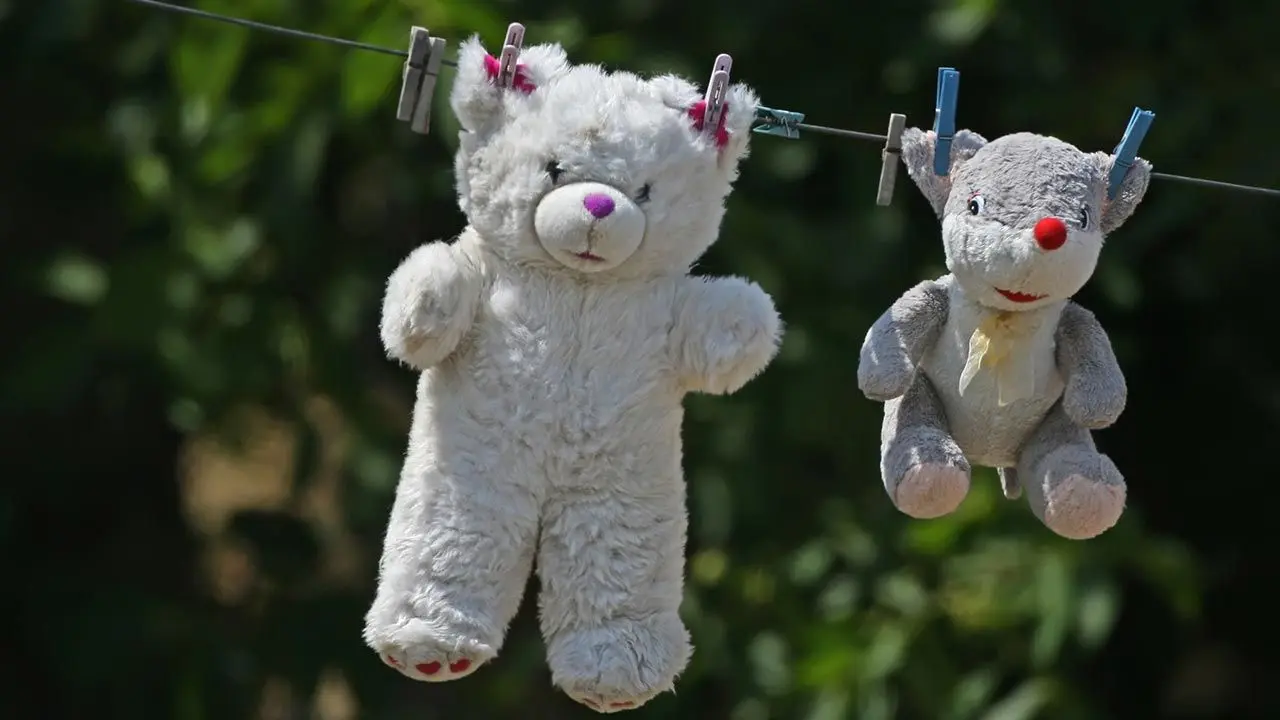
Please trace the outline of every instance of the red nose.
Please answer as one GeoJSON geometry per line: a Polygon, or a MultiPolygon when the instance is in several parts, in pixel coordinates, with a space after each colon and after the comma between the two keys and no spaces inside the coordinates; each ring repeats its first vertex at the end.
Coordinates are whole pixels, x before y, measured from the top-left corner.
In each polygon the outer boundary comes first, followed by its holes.
{"type": "Polygon", "coordinates": [[[1038,244],[1045,250],[1051,251],[1059,248],[1066,243],[1067,236],[1067,228],[1061,219],[1054,217],[1046,217],[1037,222],[1033,230],[1034,237],[1038,244]]]}

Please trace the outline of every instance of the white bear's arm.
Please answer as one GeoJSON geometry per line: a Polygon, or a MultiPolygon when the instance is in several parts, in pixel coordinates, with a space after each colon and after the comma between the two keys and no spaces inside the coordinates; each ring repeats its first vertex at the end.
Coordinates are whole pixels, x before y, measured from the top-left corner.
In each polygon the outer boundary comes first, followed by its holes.
{"type": "Polygon", "coordinates": [[[782,331],[781,322],[771,297],[754,283],[737,277],[712,278],[688,276],[680,288],[675,305],[675,316],[671,334],[674,363],[685,388],[691,391],[718,394],[734,393],[763,370],[777,353],[782,331]]]}
{"type": "Polygon", "coordinates": [[[949,316],[949,299],[946,288],[934,280],[920,283],[903,294],[869,329],[861,349],[857,374],[859,388],[870,400],[885,401],[899,397],[910,387],[919,363],[937,340],[949,316]]]}
{"type": "Polygon", "coordinates": [[[457,245],[434,242],[415,249],[389,277],[383,303],[380,330],[381,338],[388,355],[419,370],[424,370],[442,361],[451,354],[471,327],[481,295],[482,281],[479,270],[457,245]]]}
{"type": "Polygon", "coordinates": [[[1091,312],[1070,301],[1062,313],[1056,334],[1058,367],[1067,380],[1063,400],[1063,410],[1076,424],[1089,429],[1100,429],[1113,424],[1124,410],[1127,398],[1127,385],[1106,332],[1091,312]]]}

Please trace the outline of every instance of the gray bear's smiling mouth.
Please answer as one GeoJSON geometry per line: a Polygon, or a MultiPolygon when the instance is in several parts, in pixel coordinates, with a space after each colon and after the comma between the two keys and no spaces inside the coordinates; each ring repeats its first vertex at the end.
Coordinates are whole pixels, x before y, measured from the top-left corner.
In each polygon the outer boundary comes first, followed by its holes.
{"type": "Polygon", "coordinates": [[[1028,303],[1045,298],[1045,295],[1037,295],[1018,292],[1005,290],[998,288],[994,288],[1000,295],[1013,302],[1018,303],[1028,303]]]}
{"type": "Polygon", "coordinates": [[[585,251],[580,253],[576,253],[574,256],[580,259],[593,262],[604,262],[605,258],[599,256],[594,254],[589,251],[585,251]]]}

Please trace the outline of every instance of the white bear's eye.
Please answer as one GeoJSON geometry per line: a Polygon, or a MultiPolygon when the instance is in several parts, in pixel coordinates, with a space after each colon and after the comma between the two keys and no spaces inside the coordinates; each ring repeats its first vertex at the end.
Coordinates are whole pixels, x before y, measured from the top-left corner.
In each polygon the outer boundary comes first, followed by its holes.
{"type": "Polygon", "coordinates": [[[635,197],[636,202],[641,203],[649,202],[652,187],[650,183],[646,183],[639,190],[635,197]]]}
{"type": "Polygon", "coordinates": [[[1080,227],[1083,231],[1089,228],[1091,218],[1089,210],[1086,206],[1081,209],[1080,220],[1080,227]]]}
{"type": "Polygon", "coordinates": [[[980,195],[974,194],[969,200],[968,207],[969,212],[973,215],[978,215],[985,209],[985,199],[980,195]]]}
{"type": "Polygon", "coordinates": [[[553,160],[548,162],[544,169],[553,183],[557,182],[563,173],[563,169],[557,161],[553,160]]]}

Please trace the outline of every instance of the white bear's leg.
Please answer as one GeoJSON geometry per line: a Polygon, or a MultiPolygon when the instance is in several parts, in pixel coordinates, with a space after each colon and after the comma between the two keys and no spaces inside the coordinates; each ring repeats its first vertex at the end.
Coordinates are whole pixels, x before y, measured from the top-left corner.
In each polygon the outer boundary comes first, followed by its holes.
{"type": "Polygon", "coordinates": [[[970,465],[949,431],[944,410],[930,381],[922,374],[917,374],[911,386],[903,396],[886,402],[881,437],[881,468],[884,485],[895,505],[907,515],[922,519],[937,518],[953,512],[967,495],[970,483],[970,465]]]}
{"type": "Polygon", "coordinates": [[[673,687],[675,677],[685,668],[692,652],[688,634],[678,614],[682,596],[683,568],[686,531],[685,492],[677,467],[652,469],[657,473],[666,473],[671,479],[637,487],[634,479],[618,477],[607,468],[596,478],[584,478],[589,489],[560,490],[549,499],[544,512],[537,566],[541,583],[540,617],[554,683],[575,700],[601,713],[635,709],[656,695],[673,687]]]}
{"type": "Polygon", "coordinates": [[[1126,487],[1122,476],[1112,461],[1097,451],[1090,432],[1071,421],[1058,402],[1029,438],[1020,453],[1018,473],[1033,511],[1053,532],[1070,539],[1088,539],[1098,535],[1115,525],[1123,512],[1126,496],[1126,487]]]}
{"type": "Polygon", "coordinates": [[[384,545],[376,598],[366,617],[365,640],[388,664],[417,680],[446,681],[465,676],[496,655],[518,606],[531,569],[536,535],[538,502],[531,488],[533,475],[511,461],[517,456],[475,428],[442,428],[441,416],[428,432],[423,417],[416,417],[409,453],[399,482],[384,545]]]}

